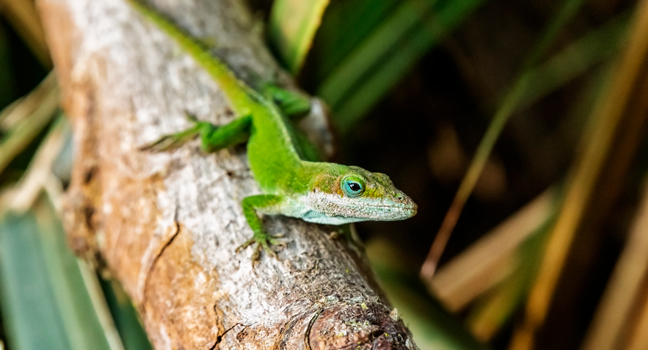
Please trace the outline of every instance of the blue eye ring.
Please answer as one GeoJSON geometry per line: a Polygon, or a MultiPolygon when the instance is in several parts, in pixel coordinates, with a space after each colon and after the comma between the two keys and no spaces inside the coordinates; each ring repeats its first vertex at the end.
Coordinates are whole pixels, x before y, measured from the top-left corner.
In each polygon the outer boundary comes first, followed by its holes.
{"type": "Polygon", "coordinates": [[[343,192],[347,197],[354,198],[361,196],[365,190],[365,184],[363,179],[357,176],[349,175],[342,179],[341,183],[341,187],[343,192]]]}

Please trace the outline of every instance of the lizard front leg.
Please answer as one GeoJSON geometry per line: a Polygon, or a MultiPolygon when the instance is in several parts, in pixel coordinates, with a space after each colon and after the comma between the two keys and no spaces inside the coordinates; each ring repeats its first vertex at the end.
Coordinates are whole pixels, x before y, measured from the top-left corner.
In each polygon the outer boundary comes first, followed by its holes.
{"type": "Polygon", "coordinates": [[[262,220],[257,216],[257,211],[269,214],[279,213],[279,211],[283,198],[282,196],[274,195],[255,195],[243,199],[242,206],[244,215],[249,225],[253,232],[253,236],[247,241],[236,249],[236,253],[252,244],[256,244],[254,253],[251,258],[253,262],[259,261],[260,251],[262,248],[272,257],[277,258],[276,252],[270,247],[273,245],[285,245],[285,243],[279,241],[264,230],[262,220]]]}

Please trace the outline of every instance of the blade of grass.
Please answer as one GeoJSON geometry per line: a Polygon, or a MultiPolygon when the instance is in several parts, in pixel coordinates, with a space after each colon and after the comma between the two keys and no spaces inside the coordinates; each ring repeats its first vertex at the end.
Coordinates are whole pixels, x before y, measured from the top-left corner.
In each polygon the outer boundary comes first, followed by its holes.
{"type": "Polygon", "coordinates": [[[413,67],[417,60],[443,37],[447,33],[451,31],[474,10],[485,1],[481,0],[472,0],[457,2],[439,2],[432,0],[411,0],[401,3],[391,16],[353,51],[327,78],[319,87],[317,94],[330,104],[337,124],[342,132],[348,130],[413,67]]]}
{"type": "Polygon", "coordinates": [[[285,67],[294,75],[298,74],[303,64],[311,45],[316,32],[319,27],[326,8],[329,4],[329,0],[276,0],[273,5],[271,12],[269,24],[269,37],[271,42],[278,53],[285,67]]]}
{"type": "Polygon", "coordinates": [[[31,212],[21,216],[8,215],[0,219],[0,286],[3,317],[5,323],[9,345],[14,348],[23,350],[40,349],[70,349],[70,343],[66,337],[62,317],[55,307],[56,299],[48,278],[45,258],[42,255],[42,249],[35,217],[31,212]]]}
{"type": "Polygon", "coordinates": [[[316,63],[312,66],[313,74],[314,86],[319,86],[326,77],[353,51],[388,17],[392,14],[401,0],[345,0],[331,2],[327,9],[321,26],[317,34],[315,41],[313,56],[308,59],[306,65],[310,62],[316,63]]]}
{"type": "Polygon", "coordinates": [[[47,68],[51,68],[52,64],[49,55],[49,50],[46,42],[43,28],[35,6],[35,2],[28,0],[0,0],[0,11],[5,12],[5,17],[12,25],[24,40],[27,45],[42,64],[47,68]]]}
{"type": "Polygon", "coordinates": [[[398,254],[393,245],[383,240],[371,240],[367,246],[366,252],[387,296],[394,306],[394,317],[402,317],[412,332],[414,339],[421,350],[484,350],[489,348],[473,338],[458,319],[454,317],[445,310],[438,301],[431,298],[422,285],[415,274],[409,273],[413,269],[408,269],[403,262],[404,258],[398,254]]]}
{"type": "Polygon", "coordinates": [[[435,0],[418,1],[414,0],[406,0],[396,8],[393,14],[357,47],[327,78],[318,88],[317,95],[325,99],[328,104],[335,110],[342,100],[351,90],[354,85],[368,72],[376,65],[378,59],[382,59],[390,53],[393,47],[413,29],[423,18],[424,14],[431,10],[435,0]]]}
{"type": "Polygon", "coordinates": [[[11,126],[6,135],[0,142],[0,173],[2,173],[7,166],[38,134],[48,123],[54,116],[59,103],[59,91],[54,74],[52,72],[37,88],[24,98],[18,101],[0,113],[0,123],[5,123],[11,126]]]}
{"type": "Polygon", "coordinates": [[[634,223],[622,253],[618,260],[597,311],[587,333],[582,350],[611,350],[623,348],[627,331],[623,332],[625,327],[631,327],[632,313],[643,300],[644,284],[648,279],[648,181],[645,181],[642,202],[636,214],[634,223]]]}
{"type": "MultiPolygon", "coordinates": [[[[42,245],[41,255],[45,258],[44,268],[50,280],[50,287],[57,302],[49,306],[58,310],[66,331],[66,338],[70,343],[70,349],[107,349],[119,350],[123,349],[119,335],[114,325],[95,275],[84,263],[79,261],[69,250],[62,227],[52,208],[41,198],[32,209],[39,226],[39,240],[42,245]]],[[[60,116],[34,157],[26,173],[17,185],[6,193],[0,211],[10,209],[15,216],[19,212],[24,212],[30,208],[36,196],[45,188],[53,202],[60,202],[61,186],[52,173],[51,166],[58,154],[65,139],[66,119],[60,116]],[[50,189],[52,181],[56,182],[56,190],[50,189]]]]}
{"type": "Polygon", "coordinates": [[[55,75],[52,71],[40,84],[27,95],[14,101],[0,112],[0,130],[6,131],[15,127],[26,118],[33,113],[34,110],[50,95],[52,90],[57,88],[57,83],[55,75]]]}
{"type": "MultiPolygon", "coordinates": [[[[545,232],[538,229],[541,223],[547,221],[550,215],[554,216],[562,203],[562,198],[558,198],[557,191],[549,189],[553,193],[551,202],[546,200],[547,192],[520,210],[461,254],[440,268],[433,278],[434,290],[443,292],[441,300],[446,304],[460,309],[474,299],[479,298],[476,305],[470,312],[468,320],[473,333],[480,339],[487,339],[503,325],[515,312],[519,304],[510,302],[509,298],[521,301],[518,297],[525,294],[535,274],[535,268],[531,271],[522,265],[529,266],[527,262],[529,256],[539,256],[539,245],[532,245],[535,249],[525,249],[526,242],[533,238],[535,234],[545,232]],[[521,284],[519,278],[514,275],[520,273],[525,273],[527,284],[521,284]],[[487,295],[481,296],[486,291],[487,295]]],[[[594,108],[594,101],[600,93],[609,69],[608,64],[597,71],[572,107],[568,117],[563,120],[554,135],[548,139],[555,140],[561,138],[574,139],[573,130],[582,130],[585,119],[594,108]]],[[[575,142],[568,141],[572,146],[575,142]]]]}
{"type": "Polygon", "coordinates": [[[466,318],[466,322],[473,335],[478,339],[485,342],[490,341],[515,308],[524,300],[525,291],[528,287],[528,278],[522,268],[518,268],[500,284],[477,301],[471,312],[466,318]]]}
{"type": "Polygon", "coordinates": [[[442,37],[456,28],[463,19],[485,1],[481,0],[468,0],[470,1],[455,2],[439,10],[438,14],[429,17],[425,23],[417,26],[413,32],[398,40],[396,46],[391,48],[391,52],[387,53],[387,57],[383,57],[372,70],[367,72],[368,76],[363,76],[347,95],[343,96],[343,101],[334,109],[335,113],[333,115],[342,133],[349,130],[403,77],[430,48],[437,44],[442,37]]]}
{"type": "Polygon", "coordinates": [[[429,282],[436,271],[438,262],[442,254],[467,200],[475,186],[498,138],[506,123],[516,110],[526,94],[530,87],[534,86],[529,73],[529,67],[535,66],[562,27],[573,17],[584,1],[580,0],[566,0],[562,8],[551,21],[535,48],[530,54],[523,65],[522,73],[504,99],[487,129],[485,134],[477,148],[475,155],[460,185],[443,221],[421,270],[421,278],[429,282]]]}
{"type": "MultiPolygon", "coordinates": [[[[81,274],[82,279],[89,296],[98,320],[97,330],[101,330],[107,341],[107,346],[112,350],[122,350],[126,349],[125,345],[120,337],[120,334],[113,319],[107,303],[106,298],[102,291],[100,283],[96,273],[86,262],[76,257],[77,265],[81,274]]],[[[81,285],[78,289],[81,290],[81,285]]],[[[138,349],[144,349],[143,347],[138,349]]]]}
{"type": "Polygon", "coordinates": [[[550,217],[552,212],[556,206],[557,194],[555,189],[550,189],[535,199],[468,248],[441,268],[435,275],[431,284],[431,289],[450,311],[459,311],[475,298],[493,287],[504,279],[517,268],[520,245],[531,237],[550,217]]]}
{"type": "MultiPolygon", "coordinates": [[[[591,118],[593,122],[586,136],[582,155],[575,163],[570,173],[565,200],[544,252],[542,264],[526,305],[525,319],[522,325],[517,329],[511,342],[510,349],[520,350],[532,348],[536,331],[544,322],[560,275],[573,242],[577,230],[582,224],[587,208],[595,209],[595,206],[588,207],[588,203],[596,203],[600,206],[609,205],[627,169],[641,137],[640,133],[648,112],[648,99],[645,95],[648,83],[648,43],[645,39],[645,34],[648,30],[648,1],[644,0],[639,4],[628,43],[616,67],[616,72],[603,98],[591,118]],[[597,182],[603,174],[610,175],[615,181],[608,181],[597,188],[597,182]],[[599,203],[594,197],[595,193],[597,198],[611,199],[599,203]]],[[[598,219],[595,215],[589,219],[598,219]]]]}
{"type": "Polygon", "coordinates": [[[70,250],[62,226],[53,209],[45,200],[40,200],[34,207],[34,212],[38,226],[38,231],[42,249],[41,253],[45,261],[45,266],[55,298],[56,304],[49,307],[57,307],[70,345],[69,349],[124,350],[108,312],[101,310],[102,295],[92,288],[92,280],[88,281],[87,272],[80,268],[77,257],[70,250]],[[107,319],[101,316],[107,314],[107,319]]]}
{"type": "MultiPolygon", "coordinates": [[[[514,272],[488,295],[481,299],[471,311],[467,318],[468,325],[474,336],[483,341],[490,340],[510,318],[522,303],[530,288],[536,275],[543,244],[556,218],[557,206],[553,205],[549,210],[548,216],[540,225],[536,227],[526,240],[515,250],[516,260],[520,263],[515,268],[514,272]]],[[[559,198],[554,198],[554,202],[559,202],[559,198]]]]}
{"type": "MultiPolygon", "coordinates": [[[[621,39],[625,33],[629,19],[626,13],[613,19],[599,28],[587,34],[586,36],[554,56],[550,60],[534,69],[529,70],[526,76],[531,83],[526,84],[533,87],[526,90],[519,99],[517,111],[532,104],[585,71],[601,61],[612,56],[621,39]]],[[[485,141],[479,147],[484,147],[485,141]]],[[[472,173],[477,172],[475,168],[469,168],[474,169],[472,173]]],[[[473,160],[472,167],[476,167],[473,160]]],[[[581,118],[569,118],[575,120],[581,118]]],[[[465,177],[464,182],[469,181],[465,177]]],[[[585,95],[590,96],[591,92],[585,95]]]]}
{"type": "Polygon", "coordinates": [[[117,328],[123,341],[125,349],[130,350],[150,350],[152,347],[148,339],[137,313],[125,291],[121,287],[118,282],[114,280],[108,281],[102,279],[100,281],[103,292],[106,297],[106,301],[110,310],[117,328]]]}
{"type": "MultiPolygon", "coordinates": [[[[557,197],[557,190],[550,189],[517,212],[462,253],[441,267],[434,276],[431,288],[450,310],[459,310],[509,276],[521,262],[514,257],[522,256],[519,252],[524,242],[531,238],[537,227],[549,217],[550,213],[557,211],[563,199],[557,197]],[[554,193],[548,196],[548,192],[554,193]]],[[[567,144],[575,145],[574,130],[582,130],[587,116],[591,114],[596,96],[600,95],[601,88],[609,70],[608,64],[597,71],[580,96],[570,109],[569,116],[562,121],[550,140],[568,139],[567,144]]],[[[489,324],[489,313],[485,312],[482,316],[474,315],[475,328],[483,329],[487,328],[494,329],[495,327],[489,324]]],[[[497,304],[498,293],[503,294],[503,290],[479,303],[485,308],[489,307],[489,299],[497,304]]],[[[510,287],[503,286],[496,288],[505,289],[510,287]]],[[[503,312],[501,318],[507,317],[503,312]]]]}
{"type": "Polygon", "coordinates": [[[70,136],[65,133],[68,127],[67,120],[63,115],[59,115],[48,134],[37,150],[28,168],[23,176],[17,184],[0,196],[0,208],[10,208],[17,213],[22,213],[28,210],[33,204],[48,180],[52,175],[52,167],[64,144],[66,136],[70,136]]]}

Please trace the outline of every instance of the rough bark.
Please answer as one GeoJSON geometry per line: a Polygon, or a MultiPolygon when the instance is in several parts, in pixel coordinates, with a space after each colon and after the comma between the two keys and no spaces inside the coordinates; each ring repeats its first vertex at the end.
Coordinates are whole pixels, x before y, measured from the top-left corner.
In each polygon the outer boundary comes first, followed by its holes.
{"type": "MultiPolygon", "coordinates": [[[[344,241],[330,238],[334,227],[320,226],[284,217],[265,217],[266,226],[271,233],[285,233],[289,242],[277,261],[264,254],[255,269],[250,262],[251,248],[237,254],[234,249],[252,235],[240,209],[240,199],[260,192],[249,171],[244,146],[204,155],[195,141],[176,151],[156,154],[140,151],[140,147],[162,135],[186,128],[185,110],[219,125],[234,118],[217,84],[189,57],[181,53],[173,42],[119,0],[39,0],[39,5],[63,94],[63,107],[75,126],[75,165],[63,215],[71,246],[79,255],[99,263],[120,281],[138,309],[155,349],[415,349],[409,332],[379,292],[362,257],[350,250],[344,241]]],[[[268,78],[277,75],[288,84],[256,35],[248,10],[237,0],[174,1],[158,0],[154,5],[196,36],[218,42],[218,55],[228,61],[241,76],[268,78]]]]}

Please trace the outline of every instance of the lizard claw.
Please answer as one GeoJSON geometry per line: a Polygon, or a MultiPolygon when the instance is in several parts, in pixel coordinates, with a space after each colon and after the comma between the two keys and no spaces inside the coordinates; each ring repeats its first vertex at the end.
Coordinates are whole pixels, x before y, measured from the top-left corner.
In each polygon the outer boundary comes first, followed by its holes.
{"type": "Polygon", "coordinates": [[[273,236],[276,238],[271,238],[268,239],[269,245],[280,247],[284,250],[287,246],[287,242],[283,240],[275,239],[278,238],[280,238],[284,236],[282,233],[281,235],[277,235],[273,236]]]}
{"type": "Polygon", "coordinates": [[[255,267],[260,259],[261,249],[263,249],[267,254],[275,259],[279,260],[278,256],[276,251],[272,249],[272,246],[276,246],[284,248],[286,247],[286,242],[277,239],[276,237],[282,237],[283,235],[270,236],[269,234],[255,234],[254,236],[238,247],[236,248],[235,252],[237,253],[246,248],[254,244],[254,252],[251,257],[252,262],[255,267]]]}
{"type": "Polygon", "coordinates": [[[184,140],[176,135],[166,135],[156,141],[139,148],[143,151],[147,151],[162,152],[172,150],[179,148],[186,140],[184,140]]]}
{"type": "Polygon", "coordinates": [[[242,250],[250,246],[251,245],[256,242],[254,238],[251,238],[244,243],[239,246],[235,249],[235,252],[238,253],[242,250]]]}
{"type": "Polygon", "coordinates": [[[193,123],[197,123],[199,122],[197,118],[194,114],[190,113],[189,112],[185,110],[185,117],[189,122],[193,123]]]}
{"type": "Polygon", "coordinates": [[[161,138],[147,145],[140,147],[140,150],[145,151],[163,152],[176,149],[178,148],[188,141],[196,137],[200,134],[200,129],[202,125],[193,115],[187,114],[187,119],[194,124],[194,126],[186,130],[176,133],[162,136],[161,138]]]}

